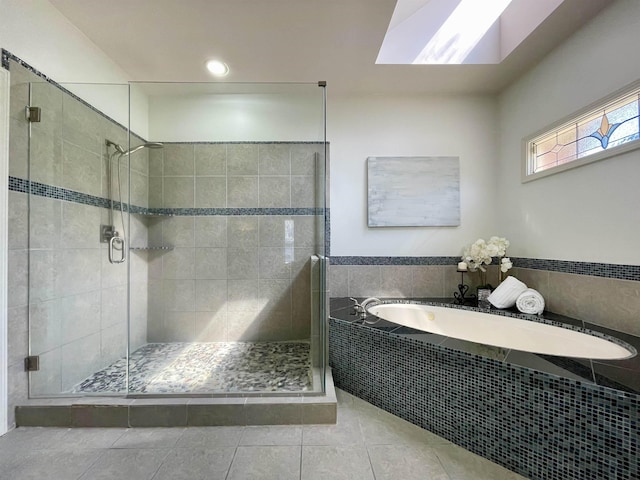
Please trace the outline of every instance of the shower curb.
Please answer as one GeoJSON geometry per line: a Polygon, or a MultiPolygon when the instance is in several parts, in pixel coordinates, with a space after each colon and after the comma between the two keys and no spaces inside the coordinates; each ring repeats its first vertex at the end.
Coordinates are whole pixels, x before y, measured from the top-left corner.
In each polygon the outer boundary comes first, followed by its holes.
{"type": "Polygon", "coordinates": [[[336,424],[337,402],[331,371],[327,368],[326,383],[326,394],[226,397],[123,398],[119,397],[83,397],[48,399],[33,399],[15,407],[16,427],[36,426],[45,427],[115,427],[119,428],[140,427],[174,427],[287,425],[336,424]]]}

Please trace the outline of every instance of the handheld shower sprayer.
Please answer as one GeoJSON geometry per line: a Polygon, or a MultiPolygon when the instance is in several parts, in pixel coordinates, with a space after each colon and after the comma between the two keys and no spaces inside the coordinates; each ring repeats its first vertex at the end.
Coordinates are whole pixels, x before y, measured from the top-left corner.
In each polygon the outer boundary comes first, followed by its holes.
{"type": "Polygon", "coordinates": [[[107,170],[109,190],[109,194],[111,206],[109,216],[111,225],[102,225],[102,242],[109,242],[109,261],[112,263],[123,263],[126,257],[125,234],[125,228],[121,190],[120,161],[123,156],[128,156],[144,148],[158,149],[164,146],[162,143],[153,142],[145,143],[127,150],[125,150],[121,145],[107,139],[105,141],[108,156],[107,163],[107,170]],[[117,155],[117,169],[118,199],[120,214],[122,225],[122,237],[115,229],[113,219],[114,196],[113,195],[112,161],[117,155]],[[113,147],[115,151],[108,155],[109,147],[113,147]],[[119,258],[114,254],[116,250],[120,251],[119,258]]]}

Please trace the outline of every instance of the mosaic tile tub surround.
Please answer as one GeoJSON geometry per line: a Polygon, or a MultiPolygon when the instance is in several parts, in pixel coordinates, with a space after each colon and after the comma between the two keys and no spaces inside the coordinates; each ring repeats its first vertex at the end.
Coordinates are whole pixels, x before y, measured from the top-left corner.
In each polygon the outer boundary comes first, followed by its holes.
{"type": "MultiPolygon", "coordinates": [[[[234,393],[257,392],[304,392],[312,389],[312,378],[310,358],[310,346],[308,342],[212,342],[208,343],[188,342],[154,343],[145,345],[130,355],[129,393],[234,393]]],[[[123,358],[92,375],[74,387],[71,393],[126,392],[127,360],[123,358]]]]}
{"type": "Polygon", "coordinates": [[[374,328],[331,316],[329,330],[330,361],[336,386],[531,479],[562,480],[638,479],[638,410],[640,399],[638,395],[551,374],[439,345],[439,340],[388,332],[398,327],[374,328]]]}

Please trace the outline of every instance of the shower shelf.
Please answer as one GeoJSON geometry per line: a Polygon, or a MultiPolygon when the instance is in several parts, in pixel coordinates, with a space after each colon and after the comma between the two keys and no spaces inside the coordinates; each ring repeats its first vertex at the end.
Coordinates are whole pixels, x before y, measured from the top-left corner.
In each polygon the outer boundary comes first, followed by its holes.
{"type": "Polygon", "coordinates": [[[159,250],[170,251],[174,249],[174,247],[172,246],[148,246],[144,247],[130,247],[130,250],[137,251],[155,251],[159,250]]]}

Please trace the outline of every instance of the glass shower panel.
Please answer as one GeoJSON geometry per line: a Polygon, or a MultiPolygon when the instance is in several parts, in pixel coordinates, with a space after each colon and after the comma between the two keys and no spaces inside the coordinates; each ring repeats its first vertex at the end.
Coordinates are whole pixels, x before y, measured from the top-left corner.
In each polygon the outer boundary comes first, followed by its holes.
{"type": "Polygon", "coordinates": [[[131,87],[148,98],[148,142],[162,143],[163,148],[144,149],[139,173],[147,172],[148,197],[135,202],[136,166],[131,155],[132,208],[131,305],[130,394],[230,394],[316,392],[324,389],[324,287],[326,160],[324,129],[324,89],[315,84],[137,83],[131,87]],[[142,304],[146,300],[146,318],[142,304]]]}
{"type": "Polygon", "coordinates": [[[113,148],[106,145],[106,139],[121,145],[128,145],[128,128],[112,119],[122,119],[128,123],[129,86],[125,85],[54,84],[46,82],[34,82],[29,85],[29,106],[40,108],[40,120],[29,122],[29,168],[24,190],[28,193],[29,227],[29,326],[30,356],[39,358],[39,370],[29,372],[30,397],[89,394],[121,394],[126,392],[126,377],[119,383],[103,384],[94,374],[117,361],[126,362],[128,313],[127,308],[128,286],[127,265],[109,263],[108,243],[101,243],[101,226],[111,225],[120,233],[128,222],[126,208],[122,214],[111,210],[112,201],[128,203],[128,165],[126,159],[117,166],[113,148]],[[118,197],[113,196],[119,171],[122,187],[118,197]]]}
{"type": "Polygon", "coordinates": [[[41,121],[29,124],[29,175],[21,180],[29,202],[29,283],[30,355],[39,361],[39,369],[29,373],[31,397],[68,395],[223,394],[285,394],[323,391],[326,360],[325,308],[326,302],[325,272],[327,209],[327,147],[324,136],[325,114],[324,88],[314,84],[202,84],[60,85],[40,81],[30,84],[30,105],[41,108],[41,121]],[[130,118],[137,131],[126,128],[130,118]]]}

